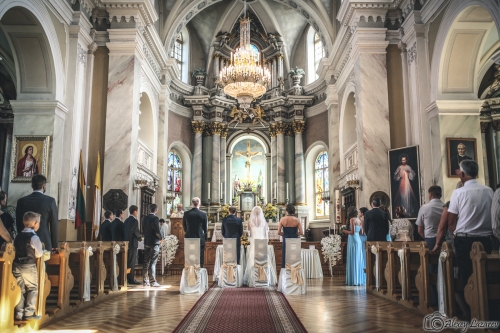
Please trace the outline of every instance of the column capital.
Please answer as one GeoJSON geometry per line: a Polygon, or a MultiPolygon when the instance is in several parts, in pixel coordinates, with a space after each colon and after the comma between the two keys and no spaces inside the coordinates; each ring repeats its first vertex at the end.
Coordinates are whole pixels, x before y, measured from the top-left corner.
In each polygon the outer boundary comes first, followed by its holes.
{"type": "Polygon", "coordinates": [[[112,23],[122,23],[122,17],[127,24],[133,19],[136,24],[146,26],[153,25],[159,18],[152,1],[148,0],[136,0],[132,1],[128,0],[127,1],[119,0],[99,0],[109,14],[109,18],[112,23]]]}
{"type": "Polygon", "coordinates": [[[276,124],[270,124],[269,127],[269,134],[271,138],[272,138],[276,137],[277,133],[276,132],[276,124]]]}
{"type": "Polygon", "coordinates": [[[228,134],[228,125],[226,124],[220,124],[220,129],[221,127],[220,134],[221,138],[226,138],[228,134]]]}
{"type": "Polygon", "coordinates": [[[354,33],[352,39],[352,56],[354,59],[358,55],[362,53],[375,54],[386,54],[386,49],[390,42],[386,40],[386,36],[387,28],[362,28],[358,27],[354,33]]]}
{"type": "Polygon", "coordinates": [[[282,122],[282,121],[275,123],[276,133],[278,135],[283,135],[287,129],[288,124],[282,122]]]}
{"type": "Polygon", "coordinates": [[[491,121],[481,121],[480,123],[481,133],[486,133],[487,128],[490,122],[491,121]]]}
{"type": "Polygon", "coordinates": [[[296,135],[299,135],[303,133],[305,129],[305,120],[295,120],[292,124],[293,130],[296,135]]]}
{"type": "Polygon", "coordinates": [[[194,133],[197,134],[202,134],[204,131],[206,126],[205,122],[201,121],[192,121],[191,123],[191,127],[194,133]]]}
{"type": "Polygon", "coordinates": [[[209,124],[210,130],[213,136],[214,135],[219,135],[220,137],[222,128],[221,125],[223,125],[219,122],[214,122],[209,124]]]}

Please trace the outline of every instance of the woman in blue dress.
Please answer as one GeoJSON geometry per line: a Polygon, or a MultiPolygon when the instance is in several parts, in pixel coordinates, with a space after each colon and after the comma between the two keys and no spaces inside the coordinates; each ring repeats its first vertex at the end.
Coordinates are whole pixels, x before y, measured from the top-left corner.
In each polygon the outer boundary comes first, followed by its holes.
{"type": "Polygon", "coordinates": [[[350,207],[348,210],[348,216],[350,219],[350,230],[344,230],[343,232],[348,235],[347,250],[346,285],[351,286],[361,286],[366,284],[366,275],[364,271],[365,262],[365,258],[363,254],[364,248],[360,235],[364,235],[364,230],[360,219],[357,217],[358,213],[355,207],[350,207]]]}
{"type": "MultiPolygon", "coordinates": [[[[363,268],[366,268],[366,250],[365,246],[367,239],[366,233],[365,235],[363,232],[362,236],[360,233],[360,238],[362,243],[363,249],[363,257],[364,259],[363,264],[363,268]]],[[[359,209],[359,212],[358,217],[361,222],[361,225],[363,228],[364,231],[364,214],[369,210],[365,207],[363,207],[359,209]]]]}
{"type": "Polygon", "coordinates": [[[295,208],[292,204],[288,204],[286,207],[287,216],[280,219],[278,226],[278,234],[283,237],[282,246],[282,258],[281,267],[285,269],[286,251],[286,238],[297,238],[303,234],[302,226],[298,218],[294,217],[295,212],[295,208]]]}

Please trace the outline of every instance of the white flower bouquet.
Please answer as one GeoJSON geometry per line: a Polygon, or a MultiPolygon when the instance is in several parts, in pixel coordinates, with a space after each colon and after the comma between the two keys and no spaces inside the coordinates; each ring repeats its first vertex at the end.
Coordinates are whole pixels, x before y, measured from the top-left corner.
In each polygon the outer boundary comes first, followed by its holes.
{"type": "Polygon", "coordinates": [[[335,266],[338,260],[342,258],[341,251],[341,235],[331,235],[327,237],[324,237],[321,241],[322,246],[322,250],[325,262],[329,260],[331,265],[331,266],[335,266]]]}
{"type": "Polygon", "coordinates": [[[167,235],[163,240],[161,244],[161,248],[162,254],[165,258],[165,265],[170,265],[175,257],[176,251],[178,247],[178,240],[176,236],[174,235],[167,235]]]}

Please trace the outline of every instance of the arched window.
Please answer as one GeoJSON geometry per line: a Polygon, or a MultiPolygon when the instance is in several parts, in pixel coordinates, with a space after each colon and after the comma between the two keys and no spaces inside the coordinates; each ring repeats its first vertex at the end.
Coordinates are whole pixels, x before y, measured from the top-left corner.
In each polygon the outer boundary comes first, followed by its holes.
{"type": "Polygon", "coordinates": [[[316,73],[320,60],[325,56],[325,52],[323,43],[319,35],[312,26],[310,26],[307,35],[307,84],[314,82],[319,77],[316,73]]]}
{"type": "Polygon", "coordinates": [[[323,198],[329,191],[328,163],[328,155],[327,151],[323,151],[316,157],[315,164],[315,195],[316,217],[317,219],[322,218],[328,218],[329,214],[329,203],[324,201],[323,198]]]}
{"type": "Polygon", "coordinates": [[[167,186],[167,214],[171,214],[171,208],[174,212],[178,203],[182,203],[182,162],[178,154],[175,150],[171,150],[168,155],[168,163],[167,186]]]}
{"type": "Polygon", "coordinates": [[[179,34],[175,42],[174,48],[173,53],[174,51],[174,57],[178,66],[179,70],[179,80],[182,80],[183,64],[183,43],[182,34],[183,33],[179,34]]]}

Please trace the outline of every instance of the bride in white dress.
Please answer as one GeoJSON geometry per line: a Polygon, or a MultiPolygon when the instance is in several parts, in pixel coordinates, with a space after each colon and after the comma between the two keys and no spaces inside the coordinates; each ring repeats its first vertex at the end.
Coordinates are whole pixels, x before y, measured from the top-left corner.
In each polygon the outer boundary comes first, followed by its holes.
{"type": "Polygon", "coordinates": [[[261,207],[256,205],[252,210],[249,220],[248,225],[250,248],[247,254],[247,260],[244,278],[244,283],[248,284],[248,279],[250,274],[253,274],[254,260],[254,249],[255,239],[268,239],[268,234],[269,228],[266,221],[261,207]]]}

